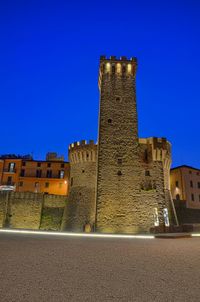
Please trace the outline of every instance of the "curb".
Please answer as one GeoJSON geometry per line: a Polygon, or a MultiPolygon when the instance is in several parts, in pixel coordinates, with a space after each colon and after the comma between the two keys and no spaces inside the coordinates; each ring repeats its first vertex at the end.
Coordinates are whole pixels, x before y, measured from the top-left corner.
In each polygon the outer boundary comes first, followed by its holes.
{"type": "Polygon", "coordinates": [[[162,239],[177,239],[188,238],[192,238],[192,234],[188,233],[162,233],[164,234],[160,233],[162,234],[155,234],[155,238],[162,239]]]}

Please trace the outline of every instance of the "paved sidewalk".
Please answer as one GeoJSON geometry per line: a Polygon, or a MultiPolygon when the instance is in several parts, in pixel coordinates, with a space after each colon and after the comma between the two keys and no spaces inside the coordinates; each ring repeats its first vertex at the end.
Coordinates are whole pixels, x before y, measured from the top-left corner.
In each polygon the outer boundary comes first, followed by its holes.
{"type": "Polygon", "coordinates": [[[0,234],[0,301],[5,302],[44,302],[79,302],[134,301],[160,302],[181,301],[200,301],[200,238],[182,239],[177,240],[147,239],[74,238],[27,235],[0,234]]]}

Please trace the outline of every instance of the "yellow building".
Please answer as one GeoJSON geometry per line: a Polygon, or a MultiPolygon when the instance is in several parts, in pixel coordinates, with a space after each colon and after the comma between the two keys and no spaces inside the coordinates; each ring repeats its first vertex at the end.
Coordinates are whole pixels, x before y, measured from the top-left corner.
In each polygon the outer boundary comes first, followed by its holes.
{"type": "Polygon", "coordinates": [[[0,158],[0,190],[3,191],[8,190],[12,190],[18,192],[27,192],[44,193],[60,195],[68,195],[69,166],[69,163],[64,161],[64,158],[58,158],[56,153],[47,153],[46,161],[34,160],[30,157],[4,156],[0,158]]]}
{"type": "Polygon", "coordinates": [[[171,188],[172,198],[178,202],[181,203],[185,204],[186,208],[196,209],[200,209],[200,170],[186,165],[184,165],[171,169],[170,176],[170,182],[171,188]]]}

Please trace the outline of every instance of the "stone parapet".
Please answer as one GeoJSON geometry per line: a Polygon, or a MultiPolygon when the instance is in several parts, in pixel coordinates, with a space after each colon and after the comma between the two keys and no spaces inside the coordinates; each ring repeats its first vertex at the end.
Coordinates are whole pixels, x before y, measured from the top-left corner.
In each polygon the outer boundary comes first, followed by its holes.
{"type": "Polygon", "coordinates": [[[109,76],[114,77],[122,77],[124,78],[131,77],[135,78],[137,66],[137,58],[132,56],[129,60],[127,57],[123,56],[119,58],[115,56],[110,56],[108,59],[105,55],[100,57],[99,77],[99,89],[101,89],[102,77],[104,76],[109,78],[109,76]]]}
{"type": "Polygon", "coordinates": [[[96,160],[97,145],[95,144],[93,140],[91,140],[88,142],[85,140],[83,140],[79,142],[75,142],[69,145],[68,157],[69,157],[70,164],[76,164],[86,162],[95,162],[96,160]]]}

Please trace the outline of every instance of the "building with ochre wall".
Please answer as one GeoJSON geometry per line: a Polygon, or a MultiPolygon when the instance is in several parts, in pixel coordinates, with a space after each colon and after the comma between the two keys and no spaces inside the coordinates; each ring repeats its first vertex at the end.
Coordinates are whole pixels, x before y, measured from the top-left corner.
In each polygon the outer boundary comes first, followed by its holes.
{"type": "Polygon", "coordinates": [[[59,195],[68,195],[69,168],[69,163],[64,161],[64,158],[58,158],[55,153],[48,153],[47,156],[46,161],[34,160],[30,158],[14,156],[3,156],[0,160],[0,190],[2,191],[11,190],[17,192],[22,192],[45,193],[59,195]]]}
{"type": "Polygon", "coordinates": [[[186,165],[181,166],[177,167],[171,169],[170,183],[171,181],[171,190],[173,199],[177,202],[184,204],[186,208],[196,209],[200,209],[200,170],[186,165]]]}
{"type": "Polygon", "coordinates": [[[170,175],[171,191],[174,202],[179,223],[182,225],[193,225],[193,231],[199,231],[200,221],[200,170],[196,168],[184,165],[171,169],[170,175]]]}
{"type": "Polygon", "coordinates": [[[164,138],[138,138],[138,128],[136,98],[136,86],[135,82],[137,66],[136,58],[128,59],[124,57],[118,59],[114,57],[107,58],[102,56],[100,62],[99,77],[100,103],[98,145],[92,141],[88,143],[84,141],[74,143],[69,146],[70,177],[69,186],[69,196],[64,216],[63,229],[74,231],[93,230],[108,233],[132,233],[149,232],[153,226],[163,226],[168,227],[173,221],[172,201],[170,193],[170,183],[169,179],[171,162],[171,144],[164,138]]]}

